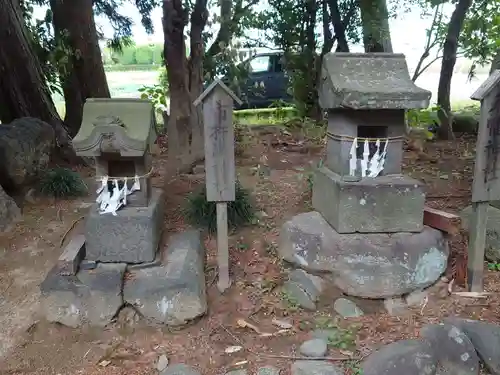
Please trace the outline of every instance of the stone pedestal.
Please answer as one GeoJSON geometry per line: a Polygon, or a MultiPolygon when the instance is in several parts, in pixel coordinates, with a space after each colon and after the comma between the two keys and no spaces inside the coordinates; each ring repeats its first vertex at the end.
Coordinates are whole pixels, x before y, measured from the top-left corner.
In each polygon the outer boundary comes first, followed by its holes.
{"type": "Polygon", "coordinates": [[[103,262],[116,262],[133,263],[152,262],[155,258],[162,231],[164,210],[164,195],[162,190],[157,189],[152,191],[149,207],[134,207],[126,206],[117,211],[115,216],[111,214],[100,214],[96,206],[92,207],[86,220],[85,228],[86,246],[86,259],[103,262]]]}
{"type": "Polygon", "coordinates": [[[373,178],[364,178],[357,182],[349,182],[343,181],[342,177],[324,167],[317,170],[314,177],[313,192],[313,207],[319,212],[338,233],[370,233],[419,232],[423,229],[423,212],[425,200],[422,183],[414,179],[401,175],[390,175],[373,178]]]}

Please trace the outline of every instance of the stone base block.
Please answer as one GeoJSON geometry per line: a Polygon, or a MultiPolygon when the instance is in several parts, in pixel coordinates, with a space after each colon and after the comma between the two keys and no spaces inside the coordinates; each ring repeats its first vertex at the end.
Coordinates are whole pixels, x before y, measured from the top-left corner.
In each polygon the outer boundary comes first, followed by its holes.
{"type": "Polygon", "coordinates": [[[346,294],[364,298],[391,298],[425,288],[435,283],[446,269],[449,250],[447,241],[441,231],[425,226],[420,233],[360,233],[340,234],[331,227],[319,212],[309,212],[294,216],[282,226],[278,251],[283,259],[311,272],[321,272],[346,294]]]}
{"type": "Polygon", "coordinates": [[[92,207],[87,218],[85,226],[86,246],[86,259],[103,262],[114,262],[135,263],[152,262],[155,258],[162,231],[164,210],[164,198],[163,191],[155,188],[152,192],[149,206],[145,208],[133,207],[125,207],[117,211],[117,217],[110,214],[100,214],[96,206],[92,207]]]}
{"type": "Polygon", "coordinates": [[[123,304],[122,292],[123,278],[126,268],[126,264],[99,264],[94,270],[81,270],[75,275],[66,276],[60,275],[57,265],[51,270],[41,285],[41,303],[42,311],[48,321],[57,322],[70,327],[77,327],[87,324],[94,326],[104,326],[109,324],[123,304]]]}
{"type": "Polygon", "coordinates": [[[131,277],[125,282],[123,292],[125,302],[135,307],[148,322],[154,324],[181,325],[202,315],[206,312],[207,306],[204,270],[205,254],[200,232],[193,230],[174,235],[170,240],[166,248],[163,264],[159,266],[133,270],[129,269],[131,277]]]}
{"type": "Polygon", "coordinates": [[[342,177],[327,168],[323,167],[315,171],[312,199],[313,207],[320,212],[333,228],[339,233],[380,233],[403,232],[420,232],[423,228],[423,216],[425,197],[422,184],[417,180],[401,175],[390,175],[373,178],[365,178],[357,182],[345,182],[342,177]]]}

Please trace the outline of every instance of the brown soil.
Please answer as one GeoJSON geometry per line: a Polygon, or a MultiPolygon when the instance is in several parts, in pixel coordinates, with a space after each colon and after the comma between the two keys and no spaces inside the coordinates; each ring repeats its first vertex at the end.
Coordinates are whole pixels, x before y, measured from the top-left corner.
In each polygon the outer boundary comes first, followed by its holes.
{"type": "MultiPolygon", "coordinates": [[[[238,172],[243,185],[251,189],[259,209],[267,214],[259,223],[230,234],[231,268],[233,287],[222,296],[216,290],[215,240],[207,236],[206,243],[208,253],[206,275],[208,288],[209,310],[206,316],[179,331],[122,324],[122,318],[106,329],[86,329],[76,330],[46,322],[38,317],[38,286],[59,255],[61,237],[84,214],[91,199],[52,202],[44,198],[24,207],[24,220],[11,232],[0,237],[0,374],[102,374],[155,374],[155,362],[160,354],[166,354],[171,363],[183,362],[200,369],[203,374],[220,374],[227,370],[244,367],[252,370],[263,365],[276,365],[286,374],[299,345],[313,328],[334,324],[356,332],[355,356],[362,357],[381,345],[398,339],[418,336],[419,328],[424,324],[438,321],[449,314],[498,321],[500,316],[496,295],[483,299],[469,299],[442,295],[447,285],[441,282],[431,288],[431,296],[427,304],[402,317],[387,316],[378,301],[355,301],[370,314],[358,319],[335,320],[331,301],[341,293],[333,289],[321,303],[317,312],[311,313],[294,308],[278,291],[287,267],[275,256],[280,225],[291,216],[311,209],[307,177],[311,168],[319,160],[322,147],[314,142],[298,141],[296,136],[269,134],[259,140],[255,134],[247,134],[239,145],[245,152],[238,159],[238,172]],[[263,337],[249,328],[242,328],[236,321],[242,319],[256,326],[263,332],[274,332],[278,329],[271,322],[274,317],[293,323],[293,329],[280,335],[263,337]],[[267,177],[261,177],[255,167],[266,162],[262,155],[266,155],[271,174],[267,177]],[[240,352],[225,354],[225,348],[236,345],[244,347],[240,352]]],[[[462,137],[455,142],[436,142],[428,144],[424,160],[411,150],[405,153],[405,172],[425,182],[428,187],[428,205],[456,213],[468,204],[472,175],[474,139],[462,137]]],[[[153,179],[154,186],[165,188],[167,209],[165,239],[172,233],[187,228],[180,213],[186,194],[202,184],[204,180],[191,176],[171,178],[158,174],[153,179]]],[[[486,271],[486,290],[498,292],[499,273],[486,271]]],[[[461,237],[453,240],[453,254],[464,254],[465,241],[461,237]]],[[[164,171],[165,156],[156,159],[156,171],[164,171]]],[[[342,361],[347,374],[354,374],[353,363],[342,361]]],[[[343,357],[347,352],[332,348],[330,357],[343,357]]],[[[81,222],[77,222],[72,232],[81,231],[81,222]]]]}

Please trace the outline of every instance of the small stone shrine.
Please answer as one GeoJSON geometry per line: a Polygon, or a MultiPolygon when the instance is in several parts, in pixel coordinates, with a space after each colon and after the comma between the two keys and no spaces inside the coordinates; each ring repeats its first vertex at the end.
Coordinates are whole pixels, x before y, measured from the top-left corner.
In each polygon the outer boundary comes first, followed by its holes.
{"type": "Polygon", "coordinates": [[[132,99],[91,99],[85,104],[82,125],[79,132],[73,140],[73,146],[78,156],[94,157],[96,164],[96,176],[101,178],[97,187],[99,204],[91,210],[86,220],[85,232],[86,238],[86,256],[89,261],[139,263],[153,261],[157,251],[163,219],[163,192],[158,189],[151,189],[150,175],[152,170],[152,159],[150,151],[156,137],[154,109],[149,101],[132,99]]]}
{"type": "Polygon", "coordinates": [[[96,201],[86,218],[84,234],[71,236],[56,264],[49,273],[40,287],[43,313],[47,320],[73,327],[89,324],[95,326],[105,326],[115,319],[123,307],[134,310],[134,315],[154,324],[181,325],[205,313],[207,308],[204,269],[205,254],[200,232],[193,230],[171,235],[166,245],[160,244],[164,223],[164,195],[162,189],[154,189],[151,185],[152,163],[151,148],[156,138],[156,127],[153,104],[149,101],[138,99],[114,99],[88,99],[85,104],[81,129],[72,142],[78,156],[94,157],[96,165],[96,201]]]}
{"type": "Polygon", "coordinates": [[[441,232],[423,225],[425,196],[423,184],[401,173],[405,132],[405,110],[427,108],[432,93],[418,87],[411,81],[404,55],[385,53],[360,54],[356,53],[330,53],[324,56],[319,94],[320,106],[328,112],[327,154],[322,167],[315,171],[312,196],[313,207],[317,211],[298,215],[283,225],[281,236],[280,253],[283,258],[304,268],[331,272],[335,284],[347,294],[370,298],[383,298],[401,295],[429,285],[437,280],[446,267],[448,247],[441,232]]]}
{"type": "Polygon", "coordinates": [[[425,197],[421,182],[401,174],[401,168],[405,130],[405,110],[428,107],[431,93],[415,86],[410,79],[404,55],[329,54],[325,57],[323,67],[323,79],[319,94],[320,106],[328,111],[327,154],[324,167],[316,171],[312,204],[338,233],[369,232],[421,232],[423,225],[423,213],[425,197]]]}

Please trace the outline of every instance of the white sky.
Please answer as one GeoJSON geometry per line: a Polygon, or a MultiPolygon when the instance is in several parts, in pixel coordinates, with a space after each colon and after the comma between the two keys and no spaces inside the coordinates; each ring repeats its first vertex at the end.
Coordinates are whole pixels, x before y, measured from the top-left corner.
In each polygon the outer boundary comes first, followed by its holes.
{"type": "MultiPolygon", "coordinates": [[[[425,30],[429,27],[431,20],[427,19],[425,20],[421,19],[418,9],[408,13],[404,13],[398,16],[398,19],[391,19],[390,24],[393,47],[395,52],[408,53],[412,51],[421,52],[424,46],[425,40],[425,30]]],[[[144,30],[140,22],[140,16],[133,4],[127,2],[121,9],[121,13],[130,17],[134,22],[132,29],[134,38],[137,44],[156,43],[163,43],[162,25],[161,21],[162,13],[162,9],[158,8],[153,11],[152,18],[155,31],[153,35],[148,35],[144,30]]],[[[96,21],[103,31],[106,36],[111,36],[113,32],[109,22],[103,17],[98,17],[96,21]]],[[[45,10],[37,7],[35,10],[35,16],[43,17],[45,10]]]]}
{"type": "MultiPolygon", "coordinates": [[[[409,12],[401,12],[396,20],[391,18],[390,22],[391,36],[394,52],[405,53],[410,70],[415,66],[424,49],[426,38],[426,29],[431,25],[431,18],[422,19],[419,9],[413,9],[409,12]]],[[[155,9],[152,14],[152,19],[155,31],[153,35],[148,35],[142,26],[140,20],[140,15],[132,3],[127,2],[120,10],[121,13],[128,16],[133,20],[134,24],[132,28],[133,36],[136,44],[159,43],[163,43],[162,19],[162,8],[155,9]]],[[[114,33],[108,21],[103,17],[98,17],[96,21],[98,25],[104,33],[106,37],[110,37],[114,33]]],[[[35,15],[42,18],[45,10],[40,8],[35,8],[35,15]]],[[[351,46],[351,50],[355,52],[363,52],[362,46],[351,46]]],[[[263,0],[258,6],[264,8],[267,4],[263,0]]],[[[449,16],[453,8],[448,6],[446,12],[449,16]]]]}

